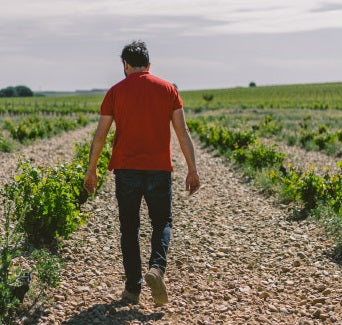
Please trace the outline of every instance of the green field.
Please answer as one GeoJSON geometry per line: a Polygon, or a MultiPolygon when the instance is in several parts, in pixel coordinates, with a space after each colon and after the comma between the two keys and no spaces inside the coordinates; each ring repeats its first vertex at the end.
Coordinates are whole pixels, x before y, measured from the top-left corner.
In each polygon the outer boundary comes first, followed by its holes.
{"type": "Polygon", "coordinates": [[[259,87],[181,92],[188,117],[204,117],[209,122],[232,129],[252,130],[258,137],[269,138],[292,146],[296,145],[310,151],[321,151],[331,156],[342,157],[342,83],[328,83],[324,84],[317,84],[259,87]],[[205,101],[205,98],[213,98],[205,101]]]}
{"type": "Polygon", "coordinates": [[[98,113],[103,98],[103,94],[98,95],[57,96],[16,98],[0,98],[0,114],[8,114],[12,115],[25,114],[54,114],[67,115],[73,113],[98,113]]]}
{"type": "MultiPolygon", "coordinates": [[[[199,111],[211,109],[215,110],[224,108],[247,108],[272,109],[274,108],[295,109],[293,108],[322,110],[329,109],[342,109],[342,83],[325,83],[321,84],[307,84],[238,88],[186,91],[180,92],[186,110],[190,110],[199,111]],[[203,99],[203,95],[212,95],[213,99],[208,102],[203,99]]],[[[103,98],[104,94],[94,94],[96,95],[58,96],[37,97],[29,98],[0,98],[0,114],[8,113],[12,114],[45,112],[46,113],[54,113],[67,114],[73,112],[98,112],[103,98]]]]}
{"type": "Polygon", "coordinates": [[[342,83],[326,83],[322,84],[306,84],[292,85],[270,86],[243,88],[235,88],[211,90],[193,91],[187,91],[181,92],[185,109],[189,109],[197,111],[209,109],[232,108],[272,108],[286,108],[316,109],[320,110],[329,109],[342,109],[342,83]],[[203,95],[213,95],[213,99],[208,102],[203,99],[203,95]]]}
{"type": "MultiPolygon", "coordinates": [[[[222,126],[233,128],[253,129],[261,137],[272,138],[277,141],[282,141],[291,146],[296,145],[311,151],[322,151],[329,155],[340,157],[342,153],[342,83],[327,83],[323,84],[315,84],[272,86],[241,88],[188,91],[180,92],[188,117],[201,116],[214,120],[222,126]]],[[[46,116],[74,116],[73,119],[77,119],[78,114],[91,114],[93,120],[99,112],[104,94],[73,95],[24,98],[0,98],[0,150],[7,151],[8,147],[4,143],[8,137],[17,139],[15,130],[8,134],[8,120],[15,118],[17,125],[21,115],[38,115],[42,118],[46,116]]],[[[28,134],[27,138],[37,138],[34,130],[32,135],[28,134]]],[[[28,124],[26,128],[30,128],[28,124]]]]}

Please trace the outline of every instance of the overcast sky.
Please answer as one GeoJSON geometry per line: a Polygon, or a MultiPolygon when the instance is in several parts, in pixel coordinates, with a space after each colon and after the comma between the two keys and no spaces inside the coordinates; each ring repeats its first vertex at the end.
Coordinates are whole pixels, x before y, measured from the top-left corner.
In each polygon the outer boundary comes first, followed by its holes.
{"type": "Polygon", "coordinates": [[[146,41],[150,54],[151,72],[178,85],[179,89],[196,89],[247,86],[250,81],[255,81],[258,85],[342,81],[342,0],[139,0],[0,0],[0,88],[12,85],[24,84],[35,90],[67,90],[101,88],[107,88],[124,78],[120,56],[123,46],[135,39],[146,41]]]}

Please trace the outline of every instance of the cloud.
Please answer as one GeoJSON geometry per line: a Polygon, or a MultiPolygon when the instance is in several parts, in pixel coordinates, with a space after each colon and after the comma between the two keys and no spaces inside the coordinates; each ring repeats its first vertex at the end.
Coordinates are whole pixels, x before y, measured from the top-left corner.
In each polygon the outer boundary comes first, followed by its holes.
{"type": "Polygon", "coordinates": [[[313,12],[318,12],[335,11],[341,11],[342,9],[342,4],[340,3],[331,3],[333,2],[329,3],[320,4],[320,6],[311,10],[313,12]]]}
{"type": "Polygon", "coordinates": [[[3,6],[0,15],[0,19],[10,18],[19,21],[28,18],[39,20],[49,19],[56,22],[56,28],[69,29],[62,23],[66,19],[70,21],[74,18],[79,19],[100,20],[105,14],[121,19],[127,18],[127,24],[123,24],[122,28],[123,32],[136,32],[139,28],[146,33],[153,33],[156,28],[166,28],[171,29],[182,25],[183,31],[178,30],[180,35],[221,34],[250,33],[282,33],[315,30],[325,28],[335,28],[342,27],[341,4],[333,2],[326,4],[319,0],[275,0],[271,2],[267,0],[198,0],[194,1],[176,0],[147,0],[143,1],[129,0],[54,0],[50,1],[42,0],[14,0],[3,6]],[[203,24],[191,24],[194,20],[203,22],[203,24]],[[172,20],[167,18],[163,25],[162,17],[172,17],[172,20]],[[131,20],[132,16],[136,21],[136,25],[131,20]],[[218,22],[215,24],[206,24],[209,22],[218,22]]]}
{"type": "Polygon", "coordinates": [[[183,89],[222,87],[247,84],[251,80],[256,80],[258,84],[274,82],[291,82],[340,79],[342,72],[342,45],[340,38],[342,27],[341,11],[333,0],[327,4],[320,0],[196,0],[192,1],[178,0],[147,0],[143,1],[123,0],[12,0],[0,8],[0,57],[0,88],[12,84],[26,83],[33,88],[57,89],[94,88],[107,87],[123,78],[120,55],[123,46],[132,40],[139,39],[146,41],[151,55],[153,72],[164,78],[175,82],[183,89]]]}

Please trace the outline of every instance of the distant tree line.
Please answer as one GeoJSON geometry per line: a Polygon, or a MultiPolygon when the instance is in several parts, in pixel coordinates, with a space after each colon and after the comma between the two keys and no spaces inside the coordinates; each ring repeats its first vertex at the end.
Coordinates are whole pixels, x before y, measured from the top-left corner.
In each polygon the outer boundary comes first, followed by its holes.
{"type": "Polygon", "coordinates": [[[20,85],[15,87],[11,87],[11,86],[6,88],[0,89],[0,97],[32,97],[34,94],[32,90],[26,86],[20,85]]]}

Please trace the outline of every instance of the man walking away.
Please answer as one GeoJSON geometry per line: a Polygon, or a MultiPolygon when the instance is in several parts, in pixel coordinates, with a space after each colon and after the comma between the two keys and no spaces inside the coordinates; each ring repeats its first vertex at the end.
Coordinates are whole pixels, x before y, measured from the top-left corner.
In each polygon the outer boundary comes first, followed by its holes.
{"type": "Polygon", "coordinates": [[[170,121],[173,126],[188,167],[188,173],[186,179],[186,188],[191,196],[199,189],[200,183],[196,165],[193,144],[185,120],[181,99],[176,89],[172,84],[153,75],[149,72],[150,66],[148,51],[144,42],[136,41],[124,47],[121,56],[126,78],[109,89],[102,103],[100,119],[91,145],[88,168],[84,182],[84,187],[88,193],[93,193],[97,183],[96,169],[98,160],[113,120],[115,121],[116,130],[113,144],[112,155],[107,169],[114,170],[115,175],[116,197],[118,202],[123,262],[126,277],[125,288],[121,297],[134,303],[138,303],[142,282],[142,271],[139,242],[140,214],[140,208],[142,197],[146,200],[153,230],[151,240],[151,253],[149,263],[149,270],[145,276],[145,280],[152,292],[152,296],[156,304],[160,305],[168,302],[166,287],[163,279],[167,262],[167,253],[169,245],[172,223],[171,203],[172,199],[171,178],[172,167],[171,154],[171,142],[170,121]]]}

